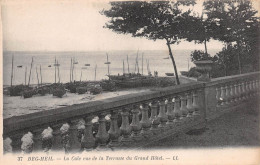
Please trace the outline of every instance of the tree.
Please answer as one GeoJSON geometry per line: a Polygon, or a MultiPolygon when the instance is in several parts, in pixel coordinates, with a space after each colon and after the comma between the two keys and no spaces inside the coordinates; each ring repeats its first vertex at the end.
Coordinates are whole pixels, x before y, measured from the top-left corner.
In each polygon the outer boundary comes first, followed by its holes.
{"type": "Polygon", "coordinates": [[[204,1],[204,8],[206,12],[208,18],[215,27],[213,38],[217,39],[224,42],[229,46],[236,45],[237,49],[239,49],[237,54],[237,58],[239,73],[242,74],[242,63],[241,56],[245,56],[248,54],[241,54],[241,53],[245,47],[249,48],[252,52],[255,51],[255,46],[258,42],[257,38],[255,41],[256,36],[258,36],[259,28],[259,20],[256,16],[257,11],[253,9],[251,1],[247,0],[217,0],[213,1],[204,1]],[[252,41],[253,45],[249,43],[252,41]]]}
{"type": "Polygon", "coordinates": [[[106,23],[105,28],[112,29],[115,33],[130,34],[134,37],[145,37],[151,40],[165,40],[169,51],[169,55],[172,61],[176,77],[177,84],[180,84],[177,71],[175,60],[172,53],[171,44],[177,44],[185,37],[187,32],[188,32],[189,22],[193,20],[191,15],[191,10],[184,10],[179,6],[188,6],[196,4],[194,0],[189,0],[183,1],[179,0],[175,2],[169,1],[153,1],[149,2],[145,1],[138,1],[116,2],[111,2],[111,8],[108,10],[104,10],[100,13],[112,19],[106,23]]]}

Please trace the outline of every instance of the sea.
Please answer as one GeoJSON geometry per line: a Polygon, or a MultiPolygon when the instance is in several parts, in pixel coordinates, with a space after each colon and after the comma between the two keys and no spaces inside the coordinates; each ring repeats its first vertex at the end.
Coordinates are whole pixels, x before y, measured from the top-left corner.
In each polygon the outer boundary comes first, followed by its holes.
{"type": "MultiPolygon", "coordinates": [[[[56,82],[60,81],[62,83],[70,82],[71,59],[75,60],[73,75],[73,80],[78,81],[87,81],[108,79],[107,74],[116,75],[126,73],[137,73],[139,67],[139,73],[146,75],[148,74],[148,67],[153,75],[156,70],[159,76],[165,76],[165,73],[174,73],[173,65],[171,59],[169,58],[169,52],[166,50],[128,50],[120,51],[76,51],[64,52],[42,51],[3,51],[3,85],[8,87],[11,83],[12,59],[13,55],[13,85],[24,84],[28,84],[30,72],[31,72],[30,80],[30,84],[38,84],[38,80],[43,83],[55,83],[55,58],[59,64],[59,72],[56,66],[56,82]],[[106,64],[108,56],[109,66],[106,64]],[[90,66],[86,66],[86,64],[90,64],[90,66]],[[128,61],[126,60],[128,55],[128,61]],[[33,57],[33,63],[31,62],[33,57]],[[41,66],[41,72],[39,71],[41,66]],[[138,65],[136,64],[138,60],[138,65]]],[[[195,65],[190,60],[190,55],[193,50],[174,50],[173,54],[177,67],[178,72],[183,71],[189,71],[187,70],[195,65]]],[[[218,50],[209,50],[210,55],[215,55],[218,50]]]]}

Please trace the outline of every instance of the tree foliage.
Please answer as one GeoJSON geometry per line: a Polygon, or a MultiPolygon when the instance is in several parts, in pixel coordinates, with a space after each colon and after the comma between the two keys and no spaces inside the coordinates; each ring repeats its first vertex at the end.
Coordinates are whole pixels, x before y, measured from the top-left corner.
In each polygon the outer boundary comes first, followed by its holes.
{"type": "Polygon", "coordinates": [[[187,36],[188,29],[190,20],[192,21],[191,10],[184,11],[180,6],[185,6],[194,5],[195,1],[193,0],[188,0],[184,1],[180,0],[175,2],[171,1],[137,1],[115,2],[111,2],[111,9],[100,12],[111,19],[106,23],[105,27],[111,29],[117,33],[130,34],[134,37],[146,37],[147,39],[154,40],[162,39],[165,40],[169,50],[169,54],[172,60],[174,68],[177,81],[177,84],[179,84],[177,69],[172,53],[170,46],[170,44],[174,44],[180,42],[180,40],[187,36]]]}

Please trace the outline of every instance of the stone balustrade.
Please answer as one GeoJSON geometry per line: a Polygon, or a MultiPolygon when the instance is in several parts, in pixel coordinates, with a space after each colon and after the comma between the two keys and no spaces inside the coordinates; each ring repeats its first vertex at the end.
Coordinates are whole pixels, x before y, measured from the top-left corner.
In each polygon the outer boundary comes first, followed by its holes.
{"type": "Polygon", "coordinates": [[[179,132],[190,129],[195,126],[205,125],[207,119],[216,114],[222,114],[225,109],[231,109],[258,98],[259,94],[259,72],[252,73],[215,79],[213,79],[209,82],[197,82],[145,92],[141,92],[136,94],[132,94],[76,105],[20,116],[4,119],[4,152],[17,152],[30,153],[36,151],[49,152],[50,150],[55,151],[59,151],[63,150],[65,153],[98,150],[118,150],[126,148],[138,148],[179,132]]]}

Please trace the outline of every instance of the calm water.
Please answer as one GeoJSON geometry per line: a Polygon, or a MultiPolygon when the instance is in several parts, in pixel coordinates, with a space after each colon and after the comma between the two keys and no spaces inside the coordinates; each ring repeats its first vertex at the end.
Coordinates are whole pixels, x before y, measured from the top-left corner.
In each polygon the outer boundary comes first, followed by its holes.
{"type": "MultiPolygon", "coordinates": [[[[30,84],[37,84],[37,79],[36,66],[39,74],[39,70],[40,64],[42,71],[42,79],[43,83],[53,83],[55,80],[55,68],[53,65],[56,57],[60,65],[59,69],[60,71],[60,82],[68,82],[70,79],[70,68],[71,58],[75,58],[78,64],[74,65],[74,79],[78,81],[81,77],[81,80],[94,80],[95,74],[95,65],[97,65],[96,80],[106,79],[108,78],[106,75],[108,71],[107,66],[103,63],[107,61],[106,52],[102,51],[90,51],[86,52],[3,52],[3,85],[10,85],[11,79],[11,68],[12,54],[14,57],[14,75],[13,84],[24,84],[25,80],[25,69],[27,66],[27,84],[29,75],[31,60],[34,56],[34,61],[32,69],[31,76],[30,84]],[[85,64],[91,64],[87,69],[83,69],[85,64]],[[22,68],[18,68],[19,65],[22,65],[22,68]],[[48,67],[48,65],[52,65],[52,67],[48,67]],[[81,76],[82,71],[82,78],[81,76]]],[[[142,53],[143,55],[143,73],[147,76],[147,67],[146,60],[149,59],[149,64],[151,72],[158,71],[159,76],[165,76],[165,73],[170,72],[174,72],[171,60],[163,58],[168,57],[168,51],[163,51],[158,50],[156,51],[139,51],[139,72],[142,73],[142,53]]],[[[125,66],[125,72],[128,72],[127,61],[127,54],[129,59],[129,66],[130,72],[135,72],[135,67],[137,51],[133,50],[134,51],[108,51],[109,59],[110,63],[110,74],[123,74],[123,59],[125,66]]],[[[190,61],[190,56],[191,50],[175,50],[174,55],[177,67],[179,72],[188,70],[188,60],[189,62],[189,66],[195,66],[190,61]]],[[[211,50],[211,54],[215,54],[214,50],[211,50]]]]}

